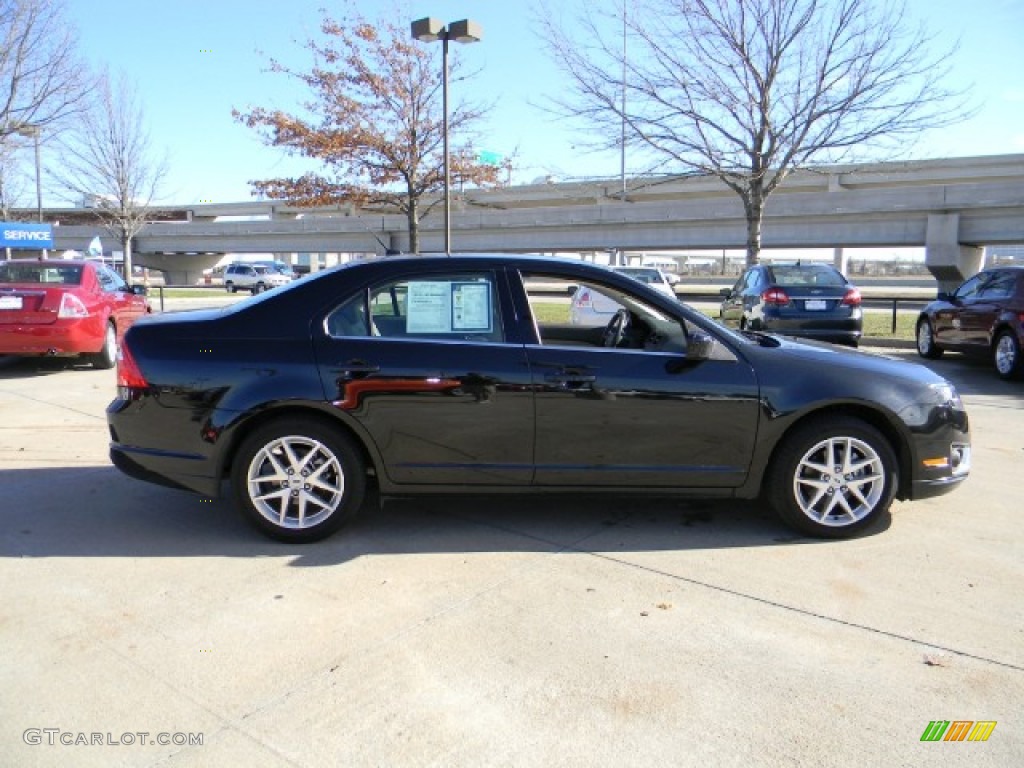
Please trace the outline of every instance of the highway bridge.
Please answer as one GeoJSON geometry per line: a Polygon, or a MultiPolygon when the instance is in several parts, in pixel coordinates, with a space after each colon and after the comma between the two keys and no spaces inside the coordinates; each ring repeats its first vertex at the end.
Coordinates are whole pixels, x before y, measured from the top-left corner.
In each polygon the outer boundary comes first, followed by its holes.
{"type": "MultiPolygon", "coordinates": [[[[985,246],[1024,242],[1024,155],[996,156],[832,166],[794,173],[768,200],[763,229],[764,248],[835,248],[838,260],[844,248],[924,246],[929,267],[940,283],[955,282],[981,267],[985,246]]],[[[453,197],[452,235],[453,251],[584,252],[612,249],[641,250],[744,249],[746,225],[739,197],[712,176],[683,176],[630,178],[624,195],[620,179],[466,190],[453,197]]],[[[383,253],[385,249],[406,250],[409,241],[404,215],[349,206],[304,209],[269,200],[239,203],[160,207],[135,241],[135,263],[166,271],[170,283],[192,282],[226,253],[383,253]]],[[[95,234],[104,235],[89,209],[55,209],[45,212],[48,219],[62,222],[53,230],[57,249],[84,248],[95,234]]],[[[440,207],[421,222],[421,250],[444,250],[440,207]]]]}

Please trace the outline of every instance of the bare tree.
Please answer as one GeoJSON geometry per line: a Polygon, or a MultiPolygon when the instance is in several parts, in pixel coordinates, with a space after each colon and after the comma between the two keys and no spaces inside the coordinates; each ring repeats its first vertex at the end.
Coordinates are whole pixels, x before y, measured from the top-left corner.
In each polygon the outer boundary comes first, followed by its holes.
{"type": "Polygon", "coordinates": [[[64,6],[59,0],[0,0],[0,140],[11,134],[24,131],[27,126],[42,128],[58,124],[82,109],[93,84],[77,54],[77,40],[73,31],[64,21],[64,6]]]}
{"type": "Polygon", "coordinates": [[[107,230],[121,245],[124,256],[124,278],[130,282],[132,267],[132,241],[148,220],[152,203],[157,196],[167,172],[166,158],[154,159],[143,111],[136,90],[123,75],[113,84],[107,72],[101,75],[94,102],[81,119],[72,135],[61,142],[62,163],[60,168],[51,174],[64,187],[64,195],[77,203],[93,205],[107,230]]]}
{"type": "MultiPolygon", "coordinates": [[[[419,253],[419,222],[437,202],[425,203],[426,196],[443,188],[441,77],[437,46],[424,46],[412,40],[408,27],[381,20],[372,22],[352,10],[348,18],[337,22],[325,14],[321,23],[322,40],[309,40],[304,45],[314,56],[314,66],[307,72],[297,71],[271,59],[270,71],[287,75],[305,85],[312,94],[301,115],[256,106],[247,112],[233,111],[235,119],[258,131],[268,145],[321,162],[327,174],[309,173],[297,178],[277,178],[250,182],[256,193],[306,206],[346,203],[391,207],[407,216],[411,252],[419,253]]],[[[467,138],[485,109],[461,104],[454,106],[449,118],[449,134],[463,139],[463,144],[451,153],[452,186],[497,184],[501,168],[479,163],[467,138]]],[[[453,82],[460,80],[457,58],[451,68],[453,82]]]]}
{"type": "Polygon", "coordinates": [[[933,51],[933,37],[922,27],[909,24],[902,3],[870,0],[635,0],[627,9],[621,5],[600,15],[588,12],[576,18],[579,27],[571,35],[551,14],[541,20],[550,52],[574,84],[572,94],[554,101],[561,112],[601,128],[605,147],[620,146],[623,141],[683,170],[716,176],[741,198],[747,220],[747,263],[758,261],[763,215],[768,197],[793,170],[830,162],[851,161],[858,152],[884,156],[926,130],[955,123],[968,115],[964,93],[945,87],[952,51],[933,51]]]}

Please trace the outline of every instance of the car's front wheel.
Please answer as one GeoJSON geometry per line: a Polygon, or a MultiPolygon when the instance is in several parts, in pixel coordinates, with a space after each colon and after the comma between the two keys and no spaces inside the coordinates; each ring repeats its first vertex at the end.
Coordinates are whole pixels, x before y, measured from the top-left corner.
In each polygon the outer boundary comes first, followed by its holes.
{"type": "Polygon", "coordinates": [[[229,281],[225,285],[226,290],[230,293],[237,293],[237,288],[234,283],[229,281]]]}
{"type": "Polygon", "coordinates": [[[896,455],[884,435],[866,423],[850,417],[829,417],[808,422],[786,438],[777,453],[768,477],[768,499],[783,521],[802,532],[821,538],[846,538],[870,526],[886,513],[893,499],[898,480],[896,455]]]}
{"type": "Polygon", "coordinates": [[[937,359],[942,356],[943,350],[935,344],[934,331],[931,322],[926,318],[922,318],[918,323],[916,330],[916,342],[917,350],[920,356],[927,359],[937,359]]]}
{"type": "Polygon", "coordinates": [[[1012,379],[1021,378],[1024,373],[1024,363],[1022,363],[1020,345],[1014,333],[1008,330],[1004,330],[998,336],[993,346],[993,360],[998,374],[1005,379],[1012,379]]]}
{"type": "Polygon", "coordinates": [[[350,438],[310,419],[299,418],[273,422],[257,430],[244,441],[234,457],[231,476],[233,492],[238,506],[250,523],[269,536],[285,542],[302,543],[319,540],[333,534],[360,508],[365,494],[366,472],[361,452],[350,438]]]}
{"type": "Polygon", "coordinates": [[[103,346],[99,352],[94,354],[90,355],[90,361],[93,367],[99,369],[108,369],[113,368],[116,363],[117,351],[117,342],[116,329],[113,322],[108,322],[105,330],[103,346]]]}

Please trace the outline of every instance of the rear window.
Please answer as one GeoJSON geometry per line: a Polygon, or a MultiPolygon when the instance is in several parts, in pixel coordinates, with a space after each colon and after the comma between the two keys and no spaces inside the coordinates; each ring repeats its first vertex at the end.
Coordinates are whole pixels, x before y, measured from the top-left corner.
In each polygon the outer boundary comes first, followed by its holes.
{"type": "Polygon", "coordinates": [[[27,262],[23,263],[13,262],[0,263],[0,284],[28,283],[35,284],[80,285],[82,280],[83,267],[79,265],[58,265],[27,262]]]}
{"type": "Polygon", "coordinates": [[[806,286],[810,285],[839,287],[845,285],[846,281],[838,271],[830,268],[818,266],[780,265],[771,268],[774,283],[783,286],[806,286]]]}

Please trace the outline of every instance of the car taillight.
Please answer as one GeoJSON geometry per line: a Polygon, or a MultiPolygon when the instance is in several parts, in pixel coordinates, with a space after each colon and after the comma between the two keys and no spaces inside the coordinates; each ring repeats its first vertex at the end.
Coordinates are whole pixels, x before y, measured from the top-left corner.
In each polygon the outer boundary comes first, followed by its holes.
{"type": "Polygon", "coordinates": [[[841,303],[848,306],[855,307],[860,306],[862,302],[862,296],[858,289],[854,288],[850,288],[846,293],[841,303]]]}
{"type": "Polygon", "coordinates": [[[772,306],[783,306],[788,304],[790,300],[788,296],[782,288],[771,288],[762,293],[761,297],[763,302],[767,305],[772,306]]]}
{"type": "MultiPolygon", "coordinates": [[[[123,340],[117,352],[117,385],[119,392],[123,396],[128,394],[127,390],[145,389],[149,386],[130,351],[128,346],[123,340]]],[[[128,396],[123,399],[134,399],[128,396]]]]}
{"type": "Polygon", "coordinates": [[[592,307],[592,300],[589,291],[583,290],[576,299],[576,306],[581,309],[592,307]]]}
{"type": "Polygon", "coordinates": [[[60,307],[58,313],[58,318],[85,318],[89,316],[89,313],[83,302],[76,295],[69,293],[62,294],[60,307]]]}

